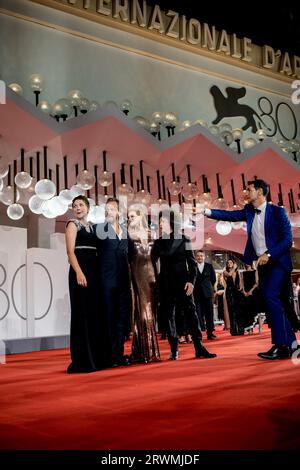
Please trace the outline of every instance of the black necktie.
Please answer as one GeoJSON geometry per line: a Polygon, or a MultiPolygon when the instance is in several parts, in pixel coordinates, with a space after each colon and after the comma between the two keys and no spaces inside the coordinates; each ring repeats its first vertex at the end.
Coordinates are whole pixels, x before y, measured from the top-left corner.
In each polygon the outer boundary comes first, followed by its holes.
{"type": "Polygon", "coordinates": [[[254,211],[256,214],[260,214],[262,211],[260,209],[256,209],[255,207],[254,211]]]}

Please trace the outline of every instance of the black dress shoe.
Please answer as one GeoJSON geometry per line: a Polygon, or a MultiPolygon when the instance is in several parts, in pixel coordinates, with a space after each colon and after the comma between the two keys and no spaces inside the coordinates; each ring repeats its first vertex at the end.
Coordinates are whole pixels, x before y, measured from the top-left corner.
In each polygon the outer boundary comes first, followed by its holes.
{"type": "Polygon", "coordinates": [[[213,358],[217,356],[215,353],[209,353],[207,349],[203,346],[201,348],[196,351],[196,358],[213,358]]]}
{"type": "Polygon", "coordinates": [[[120,361],[120,365],[124,366],[128,366],[132,365],[132,361],[131,361],[130,357],[126,356],[123,356],[120,361]]]}
{"type": "Polygon", "coordinates": [[[171,352],[170,357],[169,355],[169,360],[178,360],[179,356],[179,355],[178,351],[174,352],[171,352]]]}
{"type": "Polygon", "coordinates": [[[277,349],[277,347],[278,346],[274,345],[266,352],[262,352],[257,354],[260,358],[262,354],[272,354],[275,349],[277,349]]]}
{"type": "Polygon", "coordinates": [[[274,345],[269,351],[265,352],[258,353],[258,356],[264,359],[271,360],[282,359],[286,359],[290,357],[290,351],[289,347],[285,346],[282,346],[274,345]]]}
{"type": "Polygon", "coordinates": [[[119,358],[118,358],[113,361],[111,365],[111,367],[127,366],[132,365],[132,362],[129,356],[124,356],[119,358]]]}
{"type": "Polygon", "coordinates": [[[207,335],[207,339],[209,340],[213,340],[217,338],[216,337],[214,334],[209,334],[211,335],[207,335]]]}

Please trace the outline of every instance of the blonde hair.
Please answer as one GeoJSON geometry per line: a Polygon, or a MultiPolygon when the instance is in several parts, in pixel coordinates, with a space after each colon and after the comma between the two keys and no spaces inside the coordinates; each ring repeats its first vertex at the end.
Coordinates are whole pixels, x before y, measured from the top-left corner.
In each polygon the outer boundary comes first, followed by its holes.
{"type": "Polygon", "coordinates": [[[147,215],[146,215],[144,210],[142,210],[140,206],[136,205],[131,205],[128,210],[128,214],[131,212],[135,212],[141,219],[140,226],[145,229],[148,229],[147,215]]]}

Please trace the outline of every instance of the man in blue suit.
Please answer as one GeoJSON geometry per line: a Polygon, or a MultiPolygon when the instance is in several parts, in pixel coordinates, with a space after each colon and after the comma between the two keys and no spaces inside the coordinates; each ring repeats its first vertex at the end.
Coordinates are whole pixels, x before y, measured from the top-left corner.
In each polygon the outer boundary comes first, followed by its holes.
{"type": "Polygon", "coordinates": [[[103,314],[106,321],[106,332],[103,332],[102,341],[107,342],[107,356],[113,367],[124,365],[130,365],[131,363],[128,357],[124,355],[124,345],[128,320],[130,314],[131,302],[130,279],[129,264],[128,259],[129,253],[132,248],[132,241],[128,235],[127,228],[119,224],[119,203],[118,199],[111,197],[106,201],[106,222],[95,226],[97,236],[99,240],[98,247],[99,264],[102,293],[102,302],[103,314]]]}
{"type": "Polygon", "coordinates": [[[244,254],[244,262],[250,266],[256,259],[258,268],[260,290],[265,301],[268,321],[271,327],[272,339],[273,346],[269,351],[258,353],[259,357],[270,360],[287,358],[291,356],[293,342],[297,339],[285,312],[282,303],[281,296],[285,283],[290,282],[290,274],[292,270],[292,263],[290,253],[290,249],[292,245],[292,232],[291,225],[286,212],[283,208],[272,204],[268,204],[266,198],[269,191],[269,186],[265,181],[258,179],[253,181],[249,181],[247,189],[249,202],[243,209],[234,211],[212,210],[208,209],[204,210],[205,215],[213,219],[232,222],[237,221],[246,221],[248,237],[244,254]]]}

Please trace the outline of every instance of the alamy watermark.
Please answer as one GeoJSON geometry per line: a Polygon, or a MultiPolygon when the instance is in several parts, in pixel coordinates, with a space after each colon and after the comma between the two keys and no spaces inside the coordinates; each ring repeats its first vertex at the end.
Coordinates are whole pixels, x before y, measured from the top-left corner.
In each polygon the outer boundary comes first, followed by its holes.
{"type": "MultiPolygon", "coordinates": [[[[153,239],[161,237],[170,239],[171,235],[160,233],[159,219],[161,215],[168,220],[173,219],[174,230],[172,236],[176,239],[181,239],[185,234],[188,238],[188,242],[185,249],[192,250],[202,249],[204,242],[204,216],[201,212],[202,205],[184,204],[182,208],[177,204],[168,205],[168,204],[159,205],[154,203],[149,206],[141,203],[128,203],[126,196],[119,196],[119,212],[122,222],[126,222],[128,218],[128,214],[132,211],[138,210],[139,212],[144,214],[145,218],[149,220],[153,239]]],[[[97,224],[96,231],[98,238],[102,240],[109,238],[115,238],[115,233],[107,227],[105,223],[97,224]]]]}
{"type": "Polygon", "coordinates": [[[291,85],[292,89],[296,90],[292,92],[291,99],[293,104],[296,105],[300,104],[300,80],[295,80],[291,85]]]}
{"type": "Polygon", "coordinates": [[[5,364],[6,362],[6,349],[5,342],[2,340],[0,340],[0,364],[5,364]]]}
{"type": "Polygon", "coordinates": [[[0,80],[0,104],[6,104],[6,86],[4,81],[0,80]]]}
{"type": "Polygon", "coordinates": [[[292,345],[292,349],[293,351],[291,356],[291,360],[294,365],[299,365],[300,363],[300,343],[296,340],[295,340],[292,345]]]}

